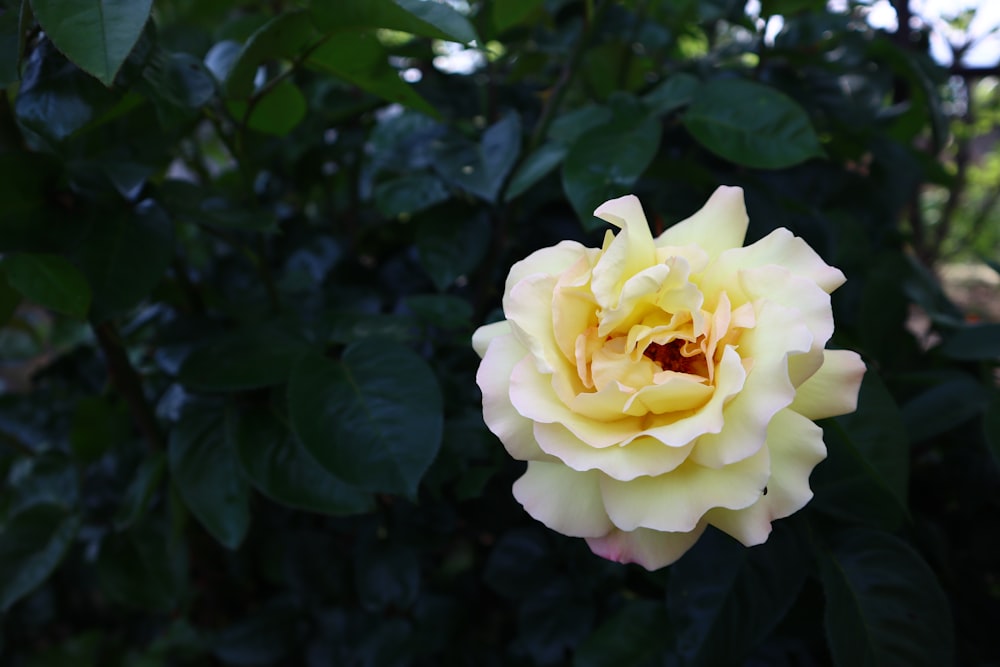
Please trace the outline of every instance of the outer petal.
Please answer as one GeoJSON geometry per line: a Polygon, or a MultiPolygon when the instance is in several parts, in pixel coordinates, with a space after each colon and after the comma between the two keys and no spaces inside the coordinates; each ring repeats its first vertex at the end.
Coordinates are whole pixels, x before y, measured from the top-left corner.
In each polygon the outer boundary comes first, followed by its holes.
{"type": "Polygon", "coordinates": [[[539,449],[532,430],[532,422],[519,414],[510,401],[508,387],[512,368],[528,355],[527,350],[511,335],[495,337],[488,348],[478,370],[476,379],[483,396],[483,417],[488,427],[501,441],[512,457],[523,460],[546,460],[551,458],[539,449]]]}
{"type": "Polygon", "coordinates": [[[658,475],[674,470],[684,462],[694,444],[678,447],[670,447],[650,437],[641,437],[624,446],[594,448],[582,442],[562,425],[535,423],[534,434],[540,448],[545,452],[563,461],[569,467],[579,471],[598,470],[615,479],[625,481],[643,476],[658,475]]]}
{"type": "Polygon", "coordinates": [[[703,207],[692,216],[672,226],[656,239],[656,247],[697,245],[706,251],[712,260],[725,250],[741,247],[745,238],[748,222],[742,187],[720,186],[712,195],[703,207]]]}
{"type": "Polygon", "coordinates": [[[792,410],[783,410],[774,417],[768,430],[767,446],[771,456],[771,477],[767,484],[768,495],[762,495],[756,503],[744,509],[734,510],[719,508],[713,509],[705,516],[708,522],[726,532],[747,546],[763,543],[770,533],[772,520],[788,516],[805,506],[813,496],[808,482],[812,469],[826,457],[826,449],[822,439],[822,430],[812,422],[792,410]]]}
{"type": "Polygon", "coordinates": [[[651,571],[664,567],[676,561],[689,549],[694,545],[706,528],[703,521],[691,532],[664,532],[641,528],[627,532],[615,529],[605,536],[587,539],[588,544],[595,554],[612,561],[623,563],[636,563],[651,571]]]}
{"type": "Polygon", "coordinates": [[[600,472],[577,472],[561,464],[531,461],[524,475],[513,484],[513,495],[530,515],[550,528],[568,536],[579,537],[598,537],[607,534],[613,527],[603,507],[598,481],[600,472]]]}
{"type": "Polygon", "coordinates": [[[754,456],[721,469],[706,468],[688,461],[673,471],[656,477],[640,477],[624,483],[606,476],[601,478],[601,491],[608,514],[616,527],[627,531],[642,527],[665,531],[682,532],[693,530],[708,510],[719,506],[731,509],[742,509],[757,501],[770,475],[768,449],[762,448],[754,456]]]}
{"type": "Polygon", "coordinates": [[[473,333],[472,340],[472,346],[481,359],[485,356],[488,345],[494,338],[511,333],[511,329],[509,323],[505,320],[504,320],[481,326],[473,333]]]}
{"type": "Polygon", "coordinates": [[[576,241],[563,241],[554,246],[540,249],[512,265],[505,283],[504,295],[509,294],[513,286],[528,276],[535,274],[542,274],[552,276],[558,275],[570,267],[582,257],[594,252],[576,241]]]}
{"type": "Polygon", "coordinates": [[[851,413],[856,409],[860,385],[867,369],[861,357],[853,351],[841,350],[825,350],[823,364],[815,374],[798,387],[795,399],[789,407],[798,413],[813,420],[851,413]]]}

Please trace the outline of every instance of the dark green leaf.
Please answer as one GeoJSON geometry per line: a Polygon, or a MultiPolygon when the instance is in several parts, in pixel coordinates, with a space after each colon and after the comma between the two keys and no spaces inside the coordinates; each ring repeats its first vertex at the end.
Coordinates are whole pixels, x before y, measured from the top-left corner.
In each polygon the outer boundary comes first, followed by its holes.
{"type": "Polygon", "coordinates": [[[679,108],[690,104],[700,84],[699,79],[691,74],[681,72],[672,75],[652,89],[652,90],[642,97],[642,101],[653,115],[661,115],[669,113],[679,108]]]}
{"type": "Polygon", "coordinates": [[[469,302],[459,297],[443,294],[423,294],[405,298],[406,304],[416,315],[423,324],[440,329],[466,329],[470,328],[473,315],[473,309],[469,302]]]}
{"type": "Polygon", "coordinates": [[[291,421],[296,433],[313,457],[338,477],[369,490],[415,496],[420,481],[438,451],[442,430],[442,408],[440,392],[435,377],[422,359],[405,347],[373,340],[351,344],[338,362],[317,357],[304,357],[292,372],[288,392],[291,421]]]}
{"type": "Polygon", "coordinates": [[[740,165],[763,169],[782,169],[815,157],[822,157],[823,153],[816,135],[804,110],[793,100],[775,89],[756,83],[739,79],[715,79],[697,88],[690,107],[683,117],[684,124],[698,142],[721,157],[740,165]]]}
{"type": "Polygon", "coordinates": [[[285,136],[299,124],[305,116],[307,109],[307,102],[299,88],[286,78],[267,90],[255,95],[251,102],[237,101],[230,103],[229,107],[234,116],[242,119],[249,129],[277,136],[285,136]]]}
{"type": "Polygon", "coordinates": [[[127,488],[115,517],[115,529],[122,530],[128,528],[137,522],[144,514],[149,503],[160,484],[166,469],[166,455],[162,452],[157,452],[144,459],[136,471],[131,482],[127,488]]]}
{"type": "Polygon", "coordinates": [[[673,641],[670,619],[663,603],[646,600],[628,600],[616,614],[603,624],[579,647],[573,662],[574,667],[656,667],[663,664],[664,656],[673,641]]]}
{"type": "Polygon", "coordinates": [[[632,124],[618,122],[592,130],[579,138],[563,161],[562,178],[563,188],[586,229],[594,229],[604,224],[592,216],[593,211],[602,203],[612,198],[627,194],[652,160],[659,148],[661,130],[659,122],[653,118],[644,118],[632,124]]]}
{"type": "Polygon", "coordinates": [[[1,265],[9,284],[26,298],[38,304],[59,312],[81,318],[86,315],[90,305],[91,296],[90,289],[83,274],[65,258],[56,255],[26,254],[19,253],[4,258],[1,265]]]}
{"type": "Polygon", "coordinates": [[[390,29],[443,40],[467,43],[478,40],[475,30],[466,18],[445,3],[433,2],[429,3],[421,0],[366,0],[365,2],[329,3],[316,3],[313,8],[318,24],[323,30],[338,32],[348,30],[373,29],[390,29]]]}
{"type": "Polygon", "coordinates": [[[150,15],[153,0],[31,0],[35,16],[46,34],[71,61],[109,86],[138,40],[150,15]]]}
{"type": "Polygon", "coordinates": [[[155,611],[166,612],[177,607],[183,598],[187,566],[186,555],[183,551],[170,543],[166,527],[158,523],[140,525],[122,533],[112,533],[102,545],[97,565],[97,574],[102,593],[112,600],[122,605],[155,611]]]}
{"type": "Polygon", "coordinates": [[[485,131],[478,146],[461,142],[456,145],[445,146],[437,155],[435,166],[444,179],[490,202],[496,202],[506,177],[513,167],[520,152],[521,136],[521,123],[518,114],[510,113],[485,131]]]}
{"type": "Polygon", "coordinates": [[[54,450],[47,450],[28,458],[21,459],[12,469],[5,486],[10,492],[7,496],[4,509],[7,513],[14,514],[34,505],[45,505],[60,506],[68,511],[76,505],[79,499],[79,486],[80,474],[73,462],[65,453],[54,450]]]}
{"type": "Polygon", "coordinates": [[[263,324],[237,329],[208,340],[192,352],[182,364],[178,378],[181,383],[193,389],[205,391],[235,391],[259,388],[282,383],[286,381],[296,360],[310,348],[309,344],[287,327],[271,324],[263,324]]]}
{"type": "Polygon", "coordinates": [[[19,67],[21,50],[20,19],[19,12],[9,11],[0,16],[0,87],[5,88],[20,79],[19,67]]]}
{"type": "Polygon", "coordinates": [[[563,160],[568,151],[566,146],[556,143],[550,143],[542,146],[524,160],[511,179],[504,197],[505,201],[509,201],[522,194],[555,169],[563,160]]]}
{"type": "Polygon", "coordinates": [[[972,377],[964,374],[956,374],[951,377],[943,378],[924,392],[907,402],[902,409],[902,415],[907,434],[912,442],[917,442],[931,438],[946,432],[981,413],[985,408],[989,400],[988,389],[972,377]]]}
{"type": "Polygon", "coordinates": [[[378,41],[374,33],[356,32],[336,34],[309,54],[307,65],[337,77],[383,99],[403,105],[431,116],[438,116],[437,111],[409,85],[400,78],[397,70],[390,66],[387,52],[378,41]]]}
{"type": "Polygon", "coordinates": [[[333,476],[311,456],[283,423],[267,410],[241,411],[230,409],[227,414],[227,437],[238,454],[244,472],[257,489],[275,501],[294,508],[334,515],[355,514],[368,511],[373,505],[371,496],[333,476]]]}
{"type": "Polygon", "coordinates": [[[241,472],[236,453],[225,435],[222,410],[215,406],[196,406],[187,410],[172,430],[169,443],[168,458],[173,483],[185,504],[204,527],[225,547],[236,550],[242,542],[250,524],[249,503],[249,488],[241,472]]]}
{"type": "Polygon", "coordinates": [[[923,559],[905,543],[884,532],[857,528],[846,532],[821,561],[823,585],[826,599],[825,626],[834,663],[840,667],[874,666],[937,667],[953,663],[953,625],[948,602],[934,574],[923,559]]]}
{"type": "Polygon", "coordinates": [[[487,219],[481,215],[469,218],[442,215],[421,219],[418,223],[417,247],[420,264],[431,278],[437,288],[443,291],[450,287],[456,280],[474,270],[484,256],[488,246],[491,232],[487,219]]]}
{"type": "Polygon", "coordinates": [[[388,217],[411,215],[431,207],[448,199],[450,193],[442,181],[437,176],[427,173],[419,173],[406,175],[377,184],[374,193],[375,204],[381,214],[388,217]]]}
{"type": "Polygon", "coordinates": [[[548,128],[548,137],[552,140],[561,144],[570,145],[587,132],[610,122],[614,115],[611,109],[603,105],[590,104],[557,117],[548,128]]]}
{"type": "Polygon", "coordinates": [[[949,358],[960,360],[1000,360],[1000,324],[973,324],[958,329],[947,336],[940,350],[949,358]]]}
{"type": "Polygon", "coordinates": [[[80,251],[83,269],[89,280],[94,294],[93,319],[99,321],[135,307],[160,282],[173,257],[173,230],[171,222],[161,208],[149,200],[138,205],[134,211],[106,218],[97,222],[80,251]]]}
{"type": "Polygon", "coordinates": [[[543,8],[544,0],[505,0],[492,3],[492,23],[497,32],[502,32],[522,22],[543,8]]]}
{"type": "Polygon", "coordinates": [[[95,461],[110,449],[128,440],[131,435],[131,420],[125,402],[114,402],[100,396],[85,396],[78,400],[74,409],[70,435],[70,443],[74,456],[79,460],[86,463],[95,461]]]}
{"type": "Polygon", "coordinates": [[[64,556],[76,533],[79,523],[78,516],[68,514],[66,509],[60,505],[39,504],[28,508],[8,518],[0,528],[0,611],[6,612],[18,600],[34,590],[50,576],[64,556]]]}
{"type": "Polygon", "coordinates": [[[159,199],[165,209],[175,216],[190,223],[222,229],[234,229],[244,231],[273,232],[278,226],[273,213],[259,208],[244,208],[221,193],[186,181],[174,180],[166,180],[161,185],[159,191],[159,199]]]}
{"type": "Polygon", "coordinates": [[[290,60],[298,56],[308,47],[318,41],[321,36],[316,29],[312,15],[305,11],[289,11],[279,15],[257,30],[248,40],[231,64],[225,84],[227,96],[237,99],[248,99],[254,91],[254,79],[260,65],[266,61],[280,59],[290,60]]]}
{"type": "Polygon", "coordinates": [[[899,409],[876,373],[869,370],[862,383],[857,411],[823,423],[828,459],[818,465],[811,481],[815,496],[812,506],[834,515],[893,529],[907,514],[907,486],[909,474],[909,449],[899,409]]]}
{"type": "Polygon", "coordinates": [[[718,665],[741,664],[751,650],[764,639],[783,618],[795,600],[807,574],[808,562],[804,541],[794,520],[777,521],[767,543],[748,549],[720,531],[710,529],[686,555],[671,568],[667,600],[667,608],[677,635],[677,650],[688,665],[718,665]]]}

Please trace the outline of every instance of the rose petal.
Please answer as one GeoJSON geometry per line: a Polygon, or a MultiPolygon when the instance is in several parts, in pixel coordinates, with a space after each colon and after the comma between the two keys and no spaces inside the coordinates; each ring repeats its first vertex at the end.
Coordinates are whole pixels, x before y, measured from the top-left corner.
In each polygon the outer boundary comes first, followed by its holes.
{"type": "Polygon", "coordinates": [[[706,514],[707,521],[727,533],[747,546],[763,543],[770,533],[772,520],[789,516],[806,505],[813,495],[808,483],[811,470],[827,456],[822,431],[817,425],[792,410],[783,410],[773,417],[768,430],[767,442],[771,463],[771,476],[766,485],[767,491],[755,504],[740,510],[716,508],[706,514]]]}
{"type": "Polygon", "coordinates": [[[506,279],[504,294],[509,294],[513,286],[530,275],[538,274],[557,276],[576,263],[579,259],[595,252],[579,243],[574,241],[563,241],[554,246],[537,250],[525,258],[513,264],[506,279]]]}
{"type": "Polygon", "coordinates": [[[770,475],[768,450],[762,447],[755,455],[721,469],[707,468],[688,461],[669,473],[653,477],[641,477],[625,482],[604,476],[599,480],[605,508],[614,525],[623,530],[632,530],[642,527],[665,531],[680,532],[692,531],[707,511],[714,507],[741,509],[757,501],[770,475]]]}
{"type": "Polygon", "coordinates": [[[606,534],[613,528],[603,507],[598,481],[600,472],[578,472],[558,463],[552,463],[531,461],[528,465],[527,472],[513,484],[513,495],[530,515],[550,528],[568,536],[579,537],[598,537],[606,534]]]}
{"type": "Polygon", "coordinates": [[[844,350],[824,350],[823,362],[818,371],[798,387],[794,401],[789,407],[798,413],[810,419],[819,419],[851,413],[856,409],[859,389],[866,369],[865,363],[856,352],[844,350]]]}
{"type": "Polygon", "coordinates": [[[748,223],[742,187],[719,186],[703,207],[692,216],[672,226],[660,235],[655,241],[656,247],[696,245],[706,251],[710,259],[716,258],[724,251],[742,246],[744,241],[748,223]]]}
{"type": "Polygon", "coordinates": [[[591,284],[593,293],[602,309],[612,309],[618,306],[624,283],[635,274],[656,264],[656,253],[648,223],[637,198],[633,194],[605,202],[593,214],[623,229],[605,249],[593,268],[591,284]]]}
{"type": "Polygon", "coordinates": [[[476,380],[482,392],[483,417],[487,426],[500,440],[512,457],[523,460],[547,460],[552,459],[539,448],[532,430],[533,422],[523,417],[516,411],[509,398],[509,378],[513,367],[528,356],[528,351],[511,335],[495,337],[488,347],[477,373],[476,380]]]}
{"type": "Polygon", "coordinates": [[[503,309],[508,321],[511,325],[513,333],[530,352],[540,372],[547,373],[559,372],[564,373],[568,368],[570,360],[563,355],[555,339],[553,325],[553,293],[557,278],[541,274],[533,274],[516,283],[503,298],[503,309]]]}
{"type": "Polygon", "coordinates": [[[543,451],[563,461],[569,467],[579,471],[598,470],[617,480],[626,481],[642,476],[658,475],[672,471],[684,462],[694,443],[679,447],[670,447],[650,437],[640,437],[623,446],[595,448],[584,443],[565,427],[559,424],[538,424],[534,425],[534,436],[543,451]]]}
{"type": "Polygon", "coordinates": [[[481,326],[473,333],[472,340],[472,344],[474,349],[481,359],[484,357],[489,344],[494,338],[509,334],[511,330],[509,323],[505,320],[504,320],[481,326]]]}
{"type": "Polygon", "coordinates": [[[705,530],[705,523],[701,523],[691,532],[665,532],[641,528],[628,532],[615,529],[603,537],[587,538],[587,543],[596,555],[615,562],[624,563],[636,563],[650,571],[664,567],[676,561],[693,546],[705,530]]]}

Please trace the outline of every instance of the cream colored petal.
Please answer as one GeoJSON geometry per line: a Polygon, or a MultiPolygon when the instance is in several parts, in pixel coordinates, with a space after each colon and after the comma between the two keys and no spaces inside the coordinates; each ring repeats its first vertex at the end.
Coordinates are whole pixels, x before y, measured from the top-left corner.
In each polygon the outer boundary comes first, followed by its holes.
{"type": "Polygon", "coordinates": [[[603,507],[598,481],[600,472],[577,472],[561,464],[531,461],[528,465],[527,472],[513,484],[513,495],[530,515],[553,530],[572,537],[598,537],[607,534],[613,527],[603,507]]]}
{"type": "MultiPolygon", "coordinates": [[[[748,246],[725,251],[702,275],[700,282],[706,293],[733,286],[740,271],[771,265],[784,267],[793,275],[803,277],[816,284],[829,294],[846,281],[841,271],[829,265],[803,240],[784,228],[779,228],[760,240],[748,246]]],[[[733,292],[729,295],[736,302],[733,292]]]]}
{"type": "Polygon", "coordinates": [[[624,563],[636,563],[650,571],[658,569],[674,563],[695,544],[705,530],[705,524],[701,523],[691,532],[664,532],[641,528],[630,532],[615,529],[605,536],[596,538],[587,538],[587,543],[596,555],[615,562],[624,563]]]}
{"type": "Polygon", "coordinates": [[[783,410],[775,416],[768,431],[767,446],[771,456],[771,476],[766,485],[767,493],[751,506],[741,510],[715,509],[706,514],[706,520],[747,546],[763,543],[771,532],[771,521],[789,516],[805,506],[813,496],[808,482],[812,469],[827,456],[821,429],[812,422],[791,410],[783,410]]]}
{"type": "Polygon", "coordinates": [[[643,270],[656,264],[656,255],[650,230],[638,200],[633,194],[605,202],[594,212],[596,216],[623,228],[622,230],[606,248],[594,266],[591,281],[592,289],[598,303],[603,309],[613,309],[618,305],[623,285],[628,279],[643,270]]]}
{"type": "Polygon", "coordinates": [[[601,478],[600,485],[605,507],[612,522],[623,531],[642,527],[665,531],[682,532],[693,530],[708,510],[714,507],[741,509],[756,502],[770,475],[769,457],[767,448],[762,448],[753,456],[721,469],[707,468],[688,461],[669,473],[653,477],[641,477],[628,481],[619,481],[606,476],[601,478]]]}
{"type": "Polygon", "coordinates": [[[564,372],[575,367],[575,360],[567,359],[562,353],[556,341],[553,329],[553,292],[556,282],[555,277],[539,274],[533,274],[518,282],[503,299],[503,309],[514,335],[531,353],[539,370],[543,372],[564,372]]]}
{"type": "Polygon", "coordinates": [[[623,407],[624,413],[635,416],[642,416],[649,413],[656,414],[694,410],[703,406],[714,393],[714,388],[686,374],[675,373],[659,384],[647,385],[631,396],[623,407]]]}
{"type": "Polygon", "coordinates": [[[481,359],[485,356],[488,345],[494,338],[509,334],[511,331],[509,323],[504,320],[480,326],[473,334],[472,339],[472,346],[481,359]]]}
{"type": "Polygon", "coordinates": [[[790,354],[808,351],[813,339],[807,327],[799,319],[798,312],[771,302],[764,302],[759,309],[757,326],[742,333],[739,344],[740,354],[752,364],[742,390],[726,405],[724,413],[725,427],[717,433],[707,435],[700,439],[691,455],[691,460],[707,467],[719,468],[753,455],[763,446],[769,423],[773,415],[789,405],[795,397],[795,389],[788,376],[788,358],[790,354]]]}
{"type": "Polygon", "coordinates": [[[582,442],[562,425],[535,423],[534,436],[542,450],[563,461],[568,466],[578,471],[599,470],[616,480],[627,481],[643,476],[658,475],[672,471],[682,464],[693,446],[670,447],[649,437],[638,438],[627,445],[602,448],[594,448],[582,442]]]}
{"type": "MultiPolygon", "coordinates": [[[[725,422],[724,411],[727,401],[740,394],[747,376],[739,356],[733,347],[728,347],[723,351],[723,356],[716,368],[716,384],[714,392],[708,402],[687,416],[662,424],[654,417],[649,420],[650,424],[642,430],[642,435],[648,435],[670,446],[680,446],[701,438],[706,434],[717,433],[722,430],[725,422]]],[[[695,452],[699,450],[699,445],[695,445],[695,452]]]]}
{"type": "Polygon", "coordinates": [[[850,413],[856,409],[859,389],[866,369],[865,363],[856,352],[844,350],[824,350],[822,367],[798,388],[794,400],[789,407],[796,412],[810,419],[820,419],[850,413]]]}
{"type": "Polygon", "coordinates": [[[529,353],[512,335],[494,337],[478,369],[476,380],[482,392],[483,417],[487,426],[498,438],[512,457],[522,460],[547,460],[552,458],[539,449],[532,430],[533,423],[515,410],[509,398],[509,380],[513,367],[527,357],[529,353]]]}
{"type": "Polygon", "coordinates": [[[708,253],[710,259],[715,259],[725,250],[742,247],[745,238],[748,222],[742,188],[726,186],[718,187],[703,207],[692,216],[674,225],[661,234],[656,240],[656,247],[695,245],[700,247],[708,253]]]}
{"type": "Polygon", "coordinates": [[[615,421],[604,421],[575,413],[557,396],[549,376],[538,372],[530,357],[520,361],[511,372],[509,381],[511,402],[519,414],[533,421],[543,423],[562,423],[580,439],[592,447],[608,447],[617,445],[636,435],[641,429],[641,419],[627,416],[615,421]]]}
{"type": "Polygon", "coordinates": [[[539,274],[554,276],[559,275],[574,265],[581,258],[594,252],[576,241],[563,241],[554,246],[540,249],[512,265],[505,282],[505,295],[509,294],[513,286],[530,275],[539,274]]]}

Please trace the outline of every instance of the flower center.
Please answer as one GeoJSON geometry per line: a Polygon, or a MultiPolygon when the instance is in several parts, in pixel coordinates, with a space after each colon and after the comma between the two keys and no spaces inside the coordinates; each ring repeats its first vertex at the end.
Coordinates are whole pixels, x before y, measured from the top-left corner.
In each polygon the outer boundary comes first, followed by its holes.
{"type": "Polygon", "coordinates": [[[686,340],[676,339],[664,344],[650,342],[642,354],[657,364],[662,370],[703,376],[707,375],[707,367],[703,354],[698,353],[689,356],[684,354],[683,350],[686,340]]]}

